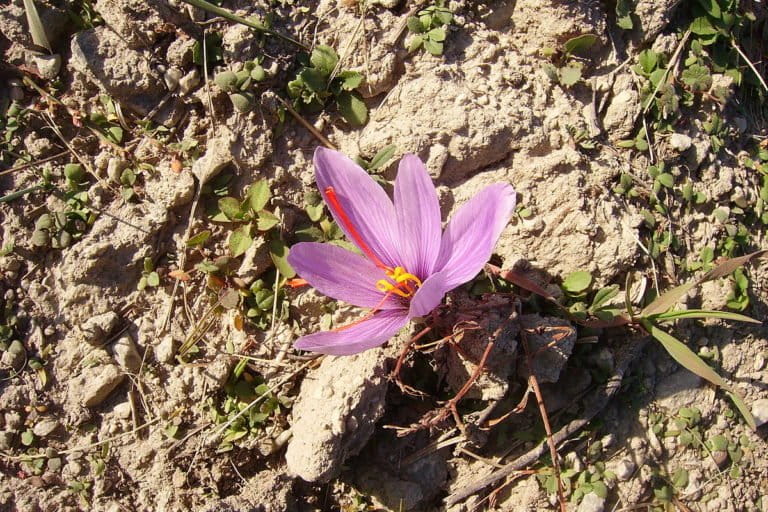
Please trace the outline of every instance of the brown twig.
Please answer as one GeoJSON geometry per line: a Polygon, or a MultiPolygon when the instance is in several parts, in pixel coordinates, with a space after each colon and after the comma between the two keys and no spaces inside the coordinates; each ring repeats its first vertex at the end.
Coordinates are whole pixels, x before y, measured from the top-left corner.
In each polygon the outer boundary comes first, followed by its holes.
{"type": "Polygon", "coordinates": [[[0,176],[9,174],[31,167],[35,166],[55,160],[69,154],[69,151],[64,151],[48,157],[38,160],[19,165],[0,172],[0,176]]]}
{"type": "Polygon", "coordinates": [[[286,101],[277,95],[276,98],[291,115],[293,117],[313,135],[326,147],[330,149],[337,149],[336,146],[332,143],[318,130],[302,116],[286,101]]]}
{"type": "MultiPolygon", "coordinates": [[[[629,365],[637,357],[648,340],[647,336],[629,338],[624,344],[622,352],[617,355],[616,362],[613,374],[604,385],[594,391],[586,401],[585,410],[580,418],[571,421],[552,436],[552,442],[557,446],[585,426],[604,408],[621,387],[622,380],[629,365]]],[[[448,496],[445,500],[446,506],[451,506],[459,502],[504,478],[508,477],[520,469],[535,463],[546,451],[548,443],[542,442],[534,448],[508,464],[502,469],[497,470],[465,486],[448,496]]]]}
{"type": "Polygon", "coordinates": [[[521,339],[525,355],[527,368],[529,373],[529,385],[536,397],[540,413],[545,430],[547,443],[549,447],[555,477],[557,485],[558,502],[560,507],[561,512],[566,512],[566,505],[560,472],[560,467],[557,449],[553,439],[553,435],[546,408],[540,388],[533,369],[531,353],[530,352],[526,333],[526,329],[521,329],[521,339]]]}

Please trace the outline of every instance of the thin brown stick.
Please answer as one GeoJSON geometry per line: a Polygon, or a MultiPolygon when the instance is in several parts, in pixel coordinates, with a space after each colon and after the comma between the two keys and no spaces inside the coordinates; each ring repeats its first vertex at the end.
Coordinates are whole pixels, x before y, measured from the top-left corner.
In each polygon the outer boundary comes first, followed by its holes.
{"type": "MultiPolygon", "coordinates": [[[[630,338],[624,342],[623,351],[617,355],[614,373],[604,385],[594,391],[585,402],[585,410],[580,418],[571,421],[552,436],[555,445],[560,444],[589,423],[598,413],[602,411],[621,386],[622,380],[629,365],[640,353],[648,339],[648,336],[630,338]]],[[[536,462],[546,451],[546,443],[542,442],[537,446],[508,464],[503,468],[486,475],[456,491],[445,499],[446,506],[451,506],[459,502],[502,479],[511,475],[520,469],[536,462]]]]}
{"type": "Polygon", "coordinates": [[[0,176],[10,174],[27,168],[32,167],[58,159],[69,154],[69,151],[64,151],[54,155],[38,160],[13,167],[3,171],[0,171],[0,176]]]}
{"type": "Polygon", "coordinates": [[[529,385],[533,391],[536,397],[541,417],[545,428],[547,444],[548,444],[552,461],[554,473],[557,485],[558,502],[560,507],[561,512],[567,512],[561,477],[559,459],[557,449],[553,439],[553,435],[546,408],[540,388],[533,369],[532,360],[527,340],[526,329],[521,329],[521,339],[525,354],[527,367],[529,374],[529,385]]]}
{"type": "Polygon", "coordinates": [[[330,149],[337,149],[336,146],[332,143],[318,130],[302,116],[286,101],[277,95],[276,98],[291,115],[293,117],[313,135],[326,147],[330,149]]]}

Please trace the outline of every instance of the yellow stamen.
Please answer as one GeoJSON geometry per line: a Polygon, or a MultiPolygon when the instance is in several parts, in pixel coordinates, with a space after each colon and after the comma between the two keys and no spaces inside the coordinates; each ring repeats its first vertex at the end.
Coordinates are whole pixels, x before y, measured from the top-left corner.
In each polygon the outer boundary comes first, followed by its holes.
{"type": "Polygon", "coordinates": [[[420,287],[423,283],[416,276],[408,272],[402,267],[397,267],[391,271],[386,271],[386,275],[396,283],[394,284],[385,279],[379,280],[376,284],[377,289],[385,293],[392,293],[404,298],[409,298],[415,293],[416,289],[420,287]]]}

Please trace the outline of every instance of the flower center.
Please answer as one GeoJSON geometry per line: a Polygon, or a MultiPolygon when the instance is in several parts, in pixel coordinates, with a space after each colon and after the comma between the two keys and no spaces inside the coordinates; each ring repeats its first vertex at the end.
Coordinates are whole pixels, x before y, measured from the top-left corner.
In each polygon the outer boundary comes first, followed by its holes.
{"type": "Polygon", "coordinates": [[[387,277],[395,282],[393,283],[385,279],[377,281],[376,285],[377,289],[385,293],[392,293],[404,298],[410,298],[422,284],[421,280],[414,275],[408,272],[402,267],[397,266],[394,270],[386,271],[387,277]]]}
{"type": "Polygon", "coordinates": [[[376,266],[384,271],[388,278],[377,281],[376,288],[386,294],[392,293],[404,298],[410,298],[422,284],[421,280],[413,274],[407,272],[405,268],[398,266],[393,269],[382,262],[365,242],[344,210],[333,187],[329,186],[324,190],[329,207],[360,249],[376,266]]]}

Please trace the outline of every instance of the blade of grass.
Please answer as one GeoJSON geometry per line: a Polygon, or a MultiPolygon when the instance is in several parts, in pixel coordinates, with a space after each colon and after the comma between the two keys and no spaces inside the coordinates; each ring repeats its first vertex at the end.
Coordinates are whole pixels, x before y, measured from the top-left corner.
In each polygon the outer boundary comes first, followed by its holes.
{"type": "Polygon", "coordinates": [[[664,331],[646,318],[640,319],[642,325],[655,339],[659,341],[672,358],[685,368],[702,378],[724,389],[729,395],[752,430],[757,429],[754,418],[741,397],[729,384],[688,347],[671,335],[664,331]]]}
{"type": "Polygon", "coordinates": [[[699,282],[703,282],[730,275],[734,270],[755,258],[758,258],[768,253],[768,250],[760,250],[743,256],[729,259],[723,262],[703,276],[699,282]]]}
{"type": "Polygon", "coordinates": [[[30,187],[8,194],[4,196],[0,197],[0,203],[10,202],[36,190],[44,188],[42,185],[37,185],[30,187]]]}
{"type": "Polygon", "coordinates": [[[24,0],[24,6],[31,36],[34,44],[47,49],[51,53],[53,53],[42,22],[33,0],[24,0]]]}
{"type": "Polygon", "coordinates": [[[681,298],[698,283],[695,281],[691,281],[678,286],[660,295],[642,310],[640,314],[641,317],[646,317],[665,312],[672,308],[681,298]]]}
{"type": "Polygon", "coordinates": [[[674,311],[670,311],[649,317],[650,321],[670,321],[680,319],[697,318],[701,319],[712,318],[725,319],[752,323],[761,324],[762,322],[747,316],[735,313],[724,311],[697,310],[674,311]]]}
{"type": "Polygon", "coordinates": [[[288,36],[267,28],[264,26],[237,15],[229,11],[204,0],[183,0],[184,2],[207,11],[224,18],[247,26],[259,32],[273,36],[295,45],[305,50],[309,50],[309,47],[298,41],[288,36]]]}

